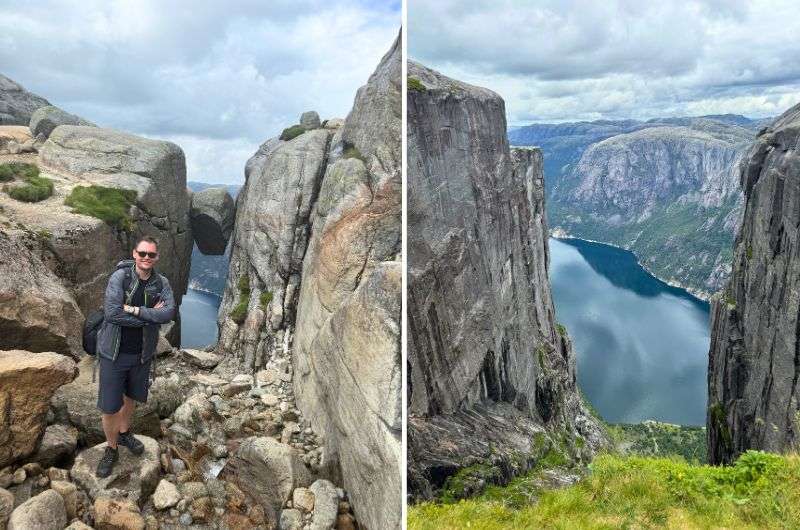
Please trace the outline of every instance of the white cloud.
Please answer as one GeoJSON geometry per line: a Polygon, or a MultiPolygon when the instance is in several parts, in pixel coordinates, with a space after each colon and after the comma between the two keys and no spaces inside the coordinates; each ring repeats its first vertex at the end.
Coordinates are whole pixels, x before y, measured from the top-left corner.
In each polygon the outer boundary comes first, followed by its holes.
{"type": "Polygon", "coordinates": [[[509,124],[516,125],[538,121],[568,121],[607,118],[637,118],[729,112],[756,117],[775,116],[800,100],[800,21],[795,0],[710,0],[646,2],[630,0],[608,0],[602,3],[586,0],[495,1],[409,0],[409,56],[443,73],[499,92],[506,100],[509,124]]]}
{"type": "Polygon", "coordinates": [[[399,8],[394,2],[295,0],[208,2],[137,0],[88,0],[77,4],[58,0],[3,5],[0,28],[0,71],[53,103],[104,126],[175,141],[186,150],[189,179],[213,182],[216,175],[241,180],[245,161],[265,139],[296,122],[301,112],[312,109],[327,117],[344,117],[351,107],[357,88],[364,84],[396,36],[401,23],[399,8]]]}

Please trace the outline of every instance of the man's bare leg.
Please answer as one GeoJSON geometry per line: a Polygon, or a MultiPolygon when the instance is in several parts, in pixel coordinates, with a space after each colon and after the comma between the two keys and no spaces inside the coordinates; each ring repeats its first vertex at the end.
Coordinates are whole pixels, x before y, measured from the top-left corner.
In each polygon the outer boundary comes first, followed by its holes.
{"type": "Polygon", "coordinates": [[[123,407],[117,412],[116,416],[118,416],[118,425],[117,423],[118,432],[128,432],[130,428],[130,424],[134,413],[136,402],[127,396],[123,396],[123,407]]]}
{"type": "Polygon", "coordinates": [[[117,449],[117,441],[119,430],[119,419],[118,419],[121,410],[114,414],[102,414],[102,425],[108,446],[114,449],[117,449]]]}

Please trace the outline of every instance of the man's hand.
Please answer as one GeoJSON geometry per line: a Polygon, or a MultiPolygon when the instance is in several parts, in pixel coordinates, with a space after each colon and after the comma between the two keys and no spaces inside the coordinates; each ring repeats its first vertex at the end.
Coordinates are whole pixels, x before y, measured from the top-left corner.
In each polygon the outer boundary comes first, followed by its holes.
{"type": "Polygon", "coordinates": [[[159,301],[159,302],[155,304],[154,308],[157,309],[163,308],[165,305],[164,301],[159,301]]]}

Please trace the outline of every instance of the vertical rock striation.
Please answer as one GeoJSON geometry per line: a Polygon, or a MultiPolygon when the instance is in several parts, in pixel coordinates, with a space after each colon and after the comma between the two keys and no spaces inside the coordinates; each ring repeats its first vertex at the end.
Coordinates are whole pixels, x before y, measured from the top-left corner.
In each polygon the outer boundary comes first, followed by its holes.
{"type": "Polygon", "coordinates": [[[588,452],[602,442],[603,436],[582,405],[575,382],[575,359],[568,336],[556,325],[547,272],[548,253],[541,152],[537,149],[508,149],[504,101],[492,91],[459,82],[412,62],[408,74],[424,85],[408,92],[408,201],[409,457],[409,487],[413,496],[428,498],[458,469],[488,460],[500,469],[501,481],[526,470],[536,459],[535,434],[565,436],[579,457],[578,445],[588,452]],[[588,443],[571,444],[578,436],[588,443]]]}
{"type": "Polygon", "coordinates": [[[729,463],[748,448],[779,452],[798,449],[800,436],[800,250],[800,105],[792,108],[761,132],[742,164],[740,179],[746,202],[743,222],[736,242],[732,275],[725,291],[712,300],[712,334],[709,358],[709,405],[707,421],[709,459],[711,463],[729,463]]]}
{"type": "Polygon", "coordinates": [[[329,120],[323,125],[306,112],[301,133],[287,140],[269,139],[246,164],[246,185],[238,197],[229,274],[219,314],[220,338],[217,349],[226,354],[224,365],[232,363],[254,370],[268,365],[274,349],[289,344],[288,336],[294,328],[292,351],[294,397],[299,409],[323,440],[327,473],[346,488],[361,527],[375,530],[400,527],[401,389],[400,349],[401,251],[401,49],[399,37],[364,87],[360,88],[347,120],[329,120]]]}

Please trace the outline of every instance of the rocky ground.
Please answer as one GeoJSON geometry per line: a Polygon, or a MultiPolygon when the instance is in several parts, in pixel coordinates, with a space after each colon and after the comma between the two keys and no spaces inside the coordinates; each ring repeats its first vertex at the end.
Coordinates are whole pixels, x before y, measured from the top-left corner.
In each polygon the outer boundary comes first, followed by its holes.
{"type": "MultiPolygon", "coordinates": [[[[0,529],[160,529],[179,528],[210,529],[343,529],[358,528],[345,492],[321,477],[325,469],[319,440],[296,407],[292,390],[291,337],[285,336],[264,369],[253,375],[236,373],[211,352],[165,348],[155,365],[156,375],[147,404],[137,408],[133,430],[146,447],[143,456],[134,456],[125,448],[120,448],[120,458],[111,476],[99,480],[93,473],[106,445],[102,440],[99,412],[95,406],[97,384],[91,382],[92,358],[83,358],[78,365],[78,378],[56,390],[41,427],[45,432],[33,453],[0,469],[0,529]]],[[[0,358],[0,376],[19,374],[25,371],[11,354],[0,358]]]]}

